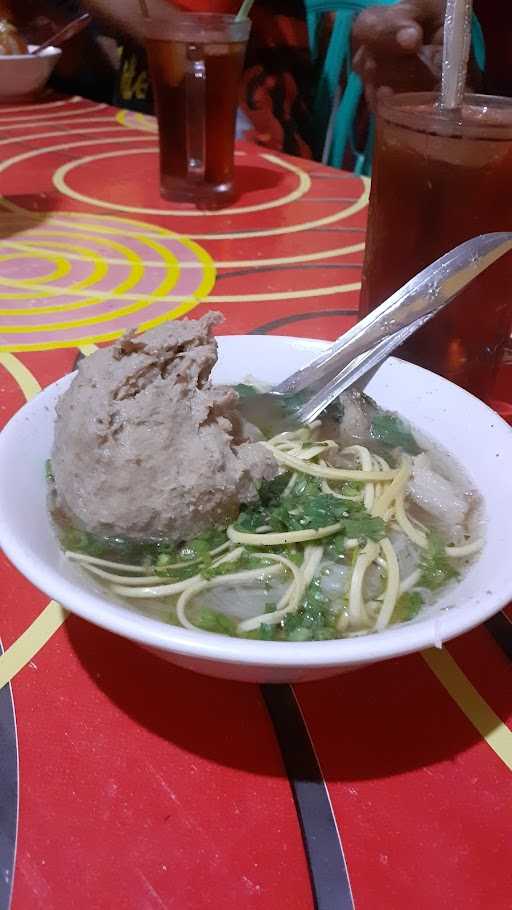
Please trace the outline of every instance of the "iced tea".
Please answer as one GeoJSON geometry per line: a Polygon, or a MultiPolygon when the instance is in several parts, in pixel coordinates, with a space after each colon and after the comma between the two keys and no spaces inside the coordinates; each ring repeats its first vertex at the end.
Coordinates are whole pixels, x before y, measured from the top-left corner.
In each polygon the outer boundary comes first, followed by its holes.
{"type": "MultiPolygon", "coordinates": [[[[379,110],[360,312],[364,316],[423,268],[458,244],[480,233],[512,230],[512,103],[507,99],[467,95],[462,112],[439,112],[434,95],[408,94],[384,100],[379,110]]],[[[441,374],[483,398],[488,398],[510,330],[512,319],[512,257],[510,253],[489,268],[440,314],[410,338],[397,354],[441,374]]]]}
{"type": "Polygon", "coordinates": [[[169,36],[154,22],[148,22],[146,40],[159,129],[161,195],[168,199],[193,201],[201,207],[214,208],[227,204],[234,199],[234,143],[236,114],[247,39],[250,25],[247,19],[237,22],[233,16],[210,14],[182,14],[169,36]]]}

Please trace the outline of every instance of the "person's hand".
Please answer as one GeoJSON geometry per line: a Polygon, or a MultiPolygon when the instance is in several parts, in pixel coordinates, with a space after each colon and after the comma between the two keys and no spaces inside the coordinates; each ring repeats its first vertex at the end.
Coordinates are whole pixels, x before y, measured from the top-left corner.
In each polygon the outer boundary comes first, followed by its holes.
{"type": "Polygon", "coordinates": [[[394,91],[431,90],[438,84],[440,73],[445,0],[401,0],[401,2],[387,6],[370,7],[362,12],[355,21],[352,32],[353,66],[363,80],[368,104],[374,109],[379,95],[394,91]]]}

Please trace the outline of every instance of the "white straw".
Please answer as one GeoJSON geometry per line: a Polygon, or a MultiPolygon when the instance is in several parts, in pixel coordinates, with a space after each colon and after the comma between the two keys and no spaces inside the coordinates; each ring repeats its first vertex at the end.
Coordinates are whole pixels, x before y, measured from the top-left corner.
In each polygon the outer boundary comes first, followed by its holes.
{"type": "Polygon", "coordinates": [[[250,12],[253,4],[255,0],[244,0],[236,16],[236,20],[239,21],[248,18],[250,12]]]}
{"type": "Polygon", "coordinates": [[[472,0],[447,0],[444,27],[441,99],[441,107],[447,109],[461,108],[464,93],[471,40],[471,26],[472,0]]]}

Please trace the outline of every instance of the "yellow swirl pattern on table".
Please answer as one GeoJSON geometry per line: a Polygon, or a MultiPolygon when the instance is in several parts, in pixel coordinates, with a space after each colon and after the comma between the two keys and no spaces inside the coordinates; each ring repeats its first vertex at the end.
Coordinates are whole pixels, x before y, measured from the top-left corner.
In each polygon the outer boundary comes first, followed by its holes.
{"type": "Polygon", "coordinates": [[[62,212],[45,214],[29,212],[5,199],[1,201],[0,226],[0,352],[53,349],[86,345],[115,339],[128,329],[143,331],[185,314],[208,296],[215,282],[215,266],[210,256],[197,242],[167,229],[130,219],[85,213],[62,212]]]}
{"type": "Polygon", "coordinates": [[[28,401],[41,391],[41,387],[38,381],[28,368],[16,357],[12,354],[8,353],[0,353],[0,364],[12,377],[22,392],[26,400],[28,401]]]}
{"type": "MultiPolygon", "coordinates": [[[[290,191],[276,198],[249,205],[240,204],[234,207],[220,210],[206,211],[193,208],[187,209],[183,208],[138,206],[119,201],[115,202],[111,198],[105,199],[74,189],[68,181],[68,175],[84,166],[109,159],[124,158],[129,155],[154,155],[153,147],[137,148],[125,148],[121,151],[98,152],[68,162],[57,169],[53,175],[54,186],[64,195],[84,204],[110,210],[114,208],[118,211],[130,214],[149,216],[178,216],[182,218],[207,218],[211,219],[237,216],[260,212],[289,205],[305,196],[311,188],[311,179],[305,170],[292,162],[270,154],[262,153],[261,158],[269,162],[276,168],[292,173],[297,179],[295,187],[290,191]]],[[[124,138],[119,139],[113,138],[110,143],[126,142],[124,138]]]]}
{"type": "MultiPolygon", "coordinates": [[[[25,667],[60,627],[69,615],[59,604],[52,600],[47,605],[28,628],[11,645],[0,657],[0,689],[12,679],[19,671],[25,667]]],[[[0,355],[0,366],[6,370],[19,387],[27,401],[34,397],[41,389],[40,384],[28,368],[14,354],[4,353],[0,355]]]]}
{"type": "Polygon", "coordinates": [[[445,649],[432,648],[422,652],[423,658],[431,670],[464,714],[485,740],[490,747],[505,765],[512,771],[512,732],[487,703],[463,672],[449,652],[445,649]]]}
{"type": "Polygon", "coordinates": [[[129,129],[139,130],[156,134],[158,133],[158,126],[156,117],[142,113],[124,109],[117,112],[115,119],[118,124],[129,129]]]}
{"type": "Polygon", "coordinates": [[[0,689],[9,682],[21,670],[26,666],[62,625],[70,614],[59,604],[52,600],[48,604],[27,629],[22,634],[0,657],[0,689]]]}

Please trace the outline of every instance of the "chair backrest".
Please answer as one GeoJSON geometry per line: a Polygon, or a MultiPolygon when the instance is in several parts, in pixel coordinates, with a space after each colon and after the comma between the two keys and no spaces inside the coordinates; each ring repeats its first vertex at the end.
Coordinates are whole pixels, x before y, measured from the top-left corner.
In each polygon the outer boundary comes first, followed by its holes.
{"type": "Polygon", "coordinates": [[[305,0],[306,17],[311,55],[314,63],[320,68],[314,99],[313,110],[314,154],[325,162],[339,167],[347,147],[350,143],[356,114],[362,92],[362,80],[351,70],[351,34],[353,21],[356,15],[370,5],[387,5],[395,0],[305,0]],[[322,45],[326,15],[330,17],[330,32],[327,48],[322,45]],[[339,90],[342,73],[345,86],[342,95],[339,90]]]}
{"type": "MultiPolygon", "coordinates": [[[[352,150],[354,161],[354,173],[371,174],[371,164],[375,127],[374,118],[370,116],[367,133],[362,149],[357,150],[354,138],[355,121],[363,90],[362,82],[351,66],[351,33],[353,21],[356,15],[369,6],[388,5],[397,0],[304,0],[311,56],[319,71],[313,107],[314,155],[325,163],[340,168],[348,147],[352,150]],[[330,30],[327,48],[322,44],[326,15],[330,18],[330,30]],[[340,90],[342,75],[344,88],[340,90]]],[[[483,71],[485,64],[485,47],[482,32],[477,19],[473,15],[472,30],[472,50],[479,68],[483,71]]]]}

